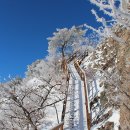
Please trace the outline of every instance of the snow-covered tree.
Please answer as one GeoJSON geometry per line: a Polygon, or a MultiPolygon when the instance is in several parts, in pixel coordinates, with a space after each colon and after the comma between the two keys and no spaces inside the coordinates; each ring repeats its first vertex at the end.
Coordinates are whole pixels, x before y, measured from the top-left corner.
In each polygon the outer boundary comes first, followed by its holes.
{"type": "Polygon", "coordinates": [[[58,63],[54,63],[54,62],[50,60],[50,61],[41,60],[37,60],[37,61],[28,66],[28,71],[26,72],[27,78],[32,79],[32,78],[36,78],[44,82],[45,81],[47,81],[51,83],[52,84],[61,83],[61,88],[63,89],[65,88],[66,84],[66,81],[64,79],[65,75],[60,71],[60,65],[58,63]],[[62,87],[63,85],[64,87],[62,87]]]}
{"type": "Polygon", "coordinates": [[[0,120],[0,129],[6,129],[11,130],[9,129],[18,130],[25,130],[23,129],[30,130],[37,130],[42,128],[42,125],[44,122],[47,107],[52,106],[61,101],[65,98],[64,97],[60,92],[58,93],[57,89],[59,89],[60,85],[59,83],[55,84],[52,85],[50,82],[45,80],[44,82],[34,78],[28,81],[24,81],[17,79],[11,81],[7,83],[0,86],[0,115],[1,113],[0,120]]]}
{"type": "MultiPolygon", "coordinates": [[[[91,0],[89,1],[99,7],[100,10],[104,12],[103,13],[113,18],[112,20],[114,20],[119,24],[123,25],[125,27],[130,27],[130,1],[128,0],[91,0]]],[[[111,21],[102,21],[104,20],[103,18],[99,18],[95,10],[92,10],[92,12],[96,17],[97,21],[102,22],[104,24],[109,22],[113,22],[111,21]]]]}
{"type": "Polygon", "coordinates": [[[62,58],[68,57],[68,56],[72,54],[80,48],[80,46],[84,40],[84,35],[85,37],[86,30],[83,30],[79,27],[77,27],[73,26],[73,27],[69,29],[65,28],[61,29],[57,29],[57,32],[54,32],[52,37],[50,37],[48,38],[49,42],[49,44],[48,51],[50,55],[58,55],[62,56],[62,58]]]}
{"type": "Polygon", "coordinates": [[[113,39],[121,43],[122,43],[126,42],[123,40],[115,34],[115,30],[119,29],[118,28],[118,26],[114,27],[114,26],[116,25],[120,25],[120,28],[124,28],[124,27],[130,30],[130,1],[128,0],[90,0],[91,3],[95,5],[99,8],[99,11],[103,12],[105,16],[106,17],[102,16],[104,17],[99,17],[98,12],[97,10],[92,9],[92,14],[94,14],[98,23],[99,22],[103,25],[97,29],[94,28],[90,26],[86,25],[86,27],[96,32],[101,36],[106,38],[110,37],[115,38],[113,39]],[[112,27],[113,27],[115,28],[113,30],[112,27]],[[106,19],[109,18],[109,20],[106,19]]]}

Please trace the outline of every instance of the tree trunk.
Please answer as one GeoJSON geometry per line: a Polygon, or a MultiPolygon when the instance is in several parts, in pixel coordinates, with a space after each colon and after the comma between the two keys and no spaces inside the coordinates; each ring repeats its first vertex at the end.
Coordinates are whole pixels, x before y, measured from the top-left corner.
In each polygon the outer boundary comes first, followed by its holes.
{"type": "Polygon", "coordinates": [[[38,130],[36,126],[33,124],[31,124],[31,125],[33,129],[34,130],[38,130]]]}

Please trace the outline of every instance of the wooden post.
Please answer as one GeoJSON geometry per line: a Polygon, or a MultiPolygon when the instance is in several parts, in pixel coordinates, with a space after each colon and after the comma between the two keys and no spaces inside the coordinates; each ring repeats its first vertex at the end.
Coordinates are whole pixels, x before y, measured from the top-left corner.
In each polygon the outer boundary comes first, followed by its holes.
{"type": "Polygon", "coordinates": [[[63,130],[63,124],[60,129],[61,130],[63,130]]]}
{"type": "Polygon", "coordinates": [[[85,78],[85,74],[84,77],[84,81],[83,79],[84,85],[84,90],[85,98],[86,112],[87,123],[88,129],[89,130],[91,129],[91,118],[88,108],[89,110],[88,102],[89,104],[88,99],[88,93],[86,87],[87,86],[86,83],[85,78]]]}
{"type": "Polygon", "coordinates": [[[63,128],[64,122],[59,123],[57,126],[56,126],[49,130],[60,130],[58,129],[63,130],[63,128]]]}

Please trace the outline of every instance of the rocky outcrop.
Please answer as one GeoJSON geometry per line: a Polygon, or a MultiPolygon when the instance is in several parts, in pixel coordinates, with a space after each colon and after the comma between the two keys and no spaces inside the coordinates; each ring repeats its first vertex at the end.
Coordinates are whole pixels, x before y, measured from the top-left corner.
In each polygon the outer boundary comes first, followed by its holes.
{"type": "Polygon", "coordinates": [[[126,44],[124,44],[120,45],[118,52],[117,58],[118,58],[117,68],[119,71],[121,77],[120,82],[121,82],[120,89],[120,96],[121,100],[120,111],[120,124],[121,130],[130,130],[130,31],[126,30],[125,30],[121,33],[123,33],[122,38],[125,40],[126,44]]]}
{"type": "MultiPolygon", "coordinates": [[[[100,94],[100,102],[103,107],[107,102],[109,102],[109,106],[107,107],[113,107],[116,109],[120,109],[120,125],[119,130],[130,130],[130,31],[125,28],[121,26],[115,26],[114,31],[115,35],[120,39],[122,39],[123,43],[121,42],[120,44],[119,40],[115,40],[111,37],[105,40],[102,44],[98,45],[98,46],[94,52],[87,58],[88,61],[86,71],[88,76],[90,74],[89,70],[93,70],[94,73],[101,70],[101,74],[103,75],[100,82],[100,87],[104,87],[104,91],[100,94]]],[[[112,127],[108,128],[103,125],[99,130],[114,130],[112,127]]]]}
{"type": "Polygon", "coordinates": [[[114,126],[114,123],[112,122],[107,122],[105,125],[100,128],[97,129],[99,130],[113,130],[114,126]]]}

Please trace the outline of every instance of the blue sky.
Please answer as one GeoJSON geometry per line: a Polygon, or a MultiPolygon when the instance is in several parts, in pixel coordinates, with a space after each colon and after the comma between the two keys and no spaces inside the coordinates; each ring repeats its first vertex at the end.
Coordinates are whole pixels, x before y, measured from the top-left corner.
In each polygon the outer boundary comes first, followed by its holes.
{"type": "Polygon", "coordinates": [[[28,65],[35,61],[35,60],[44,58],[47,54],[47,50],[48,44],[46,38],[50,36],[52,36],[52,34],[56,29],[57,28],[70,27],[74,25],[79,25],[84,23],[88,23],[89,25],[96,26],[95,17],[91,14],[91,10],[94,6],[90,4],[88,0],[1,0],[0,3],[0,72],[1,80],[9,75],[15,76],[19,75],[20,76],[24,76],[27,66],[28,65]]]}

